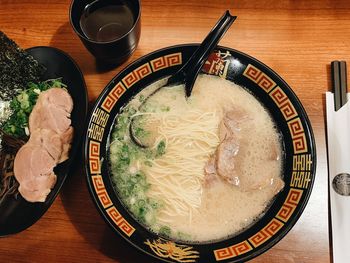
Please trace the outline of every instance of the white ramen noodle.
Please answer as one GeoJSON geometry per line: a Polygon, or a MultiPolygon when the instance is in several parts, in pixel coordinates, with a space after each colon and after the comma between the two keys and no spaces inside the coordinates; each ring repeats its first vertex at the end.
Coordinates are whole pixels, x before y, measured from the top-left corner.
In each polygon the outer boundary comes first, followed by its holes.
{"type": "Polygon", "coordinates": [[[148,87],[131,100],[118,118],[112,135],[110,151],[111,156],[112,178],[115,183],[115,187],[121,198],[134,216],[153,231],[176,239],[199,242],[220,239],[236,233],[248,226],[258,217],[262,215],[267,206],[284,185],[281,179],[282,148],[279,134],[269,114],[256,98],[240,86],[221,78],[207,75],[199,75],[190,98],[186,99],[183,86],[163,88],[152,96],[140,107],[141,102],[154,90],[165,82],[162,80],[148,87]],[[242,123],[232,128],[235,151],[228,160],[235,177],[235,183],[222,176],[217,164],[221,158],[219,146],[224,144],[220,126],[227,112],[244,112],[242,123]],[[140,148],[130,139],[128,126],[130,121],[130,116],[134,116],[135,136],[150,146],[147,150],[140,148]],[[206,171],[212,157],[214,169],[209,176],[206,171]],[[270,158],[272,152],[275,157],[270,158]]]}

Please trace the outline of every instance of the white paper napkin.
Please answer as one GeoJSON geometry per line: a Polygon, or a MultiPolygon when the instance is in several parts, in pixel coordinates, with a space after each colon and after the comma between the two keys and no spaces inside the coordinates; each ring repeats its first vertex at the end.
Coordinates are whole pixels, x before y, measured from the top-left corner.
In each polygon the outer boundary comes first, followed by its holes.
{"type": "Polygon", "coordinates": [[[350,263],[350,197],[349,193],[350,187],[350,97],[348,93],[348,97],[349,101],[341,108],[337,111],[334,110],[334,94],[326,91],[327,128],[328,150],[328,164],[330,196],[331,221],[332,233],[333,261],[335,263],[350,263]],[[336,185],[333,179],[336,177],[336,185]],[[347,195],[338,194],[340,193],[345,194],[347,195]]]}

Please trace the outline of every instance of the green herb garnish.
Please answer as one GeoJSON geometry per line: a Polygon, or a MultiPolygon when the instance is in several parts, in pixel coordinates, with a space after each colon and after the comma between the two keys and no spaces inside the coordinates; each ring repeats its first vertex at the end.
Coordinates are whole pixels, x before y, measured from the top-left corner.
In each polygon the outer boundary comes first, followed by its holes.
{"type": "Polygon", "coordinates": [[[56,87],[67,87],[61,81],[61,79],[53,79],[42,82],[36,83],[29,83],[26,89],[22,91],[17,95],[10,101],[10,109],[12,113],[8,119],[4,122],[3,127],[4,132],[17,138],[23,138],[27,136],[29,131],[28,126],[29,116],[33,109],[34,105],[35,105],[40,93],[51,88],[56,87]]]}
{"type": "Polygon", "coordinates": [[[156,156],[158,157],[164,154],[165,152],[166,145],[164,140],[162,140],[162,142],[161,140],[157,146],[157,151],[156,156]]]}
{"type": "Polygon", "coordinates": [[[169,237],[171,235],[171,231],[170,227],[166,226],[162,226],[161,228],[160,226],[159,233],[159,234],[164,236],[169,237]]]}

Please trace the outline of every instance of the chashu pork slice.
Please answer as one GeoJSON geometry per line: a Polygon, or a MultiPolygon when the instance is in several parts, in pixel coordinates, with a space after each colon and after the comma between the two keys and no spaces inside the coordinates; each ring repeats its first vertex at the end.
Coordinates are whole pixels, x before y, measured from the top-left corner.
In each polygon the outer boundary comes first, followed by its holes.
{"type": "Polygon", "coordinates": [[[250,191],[271,187],[273,192],[276,194],[284,187],[284,183],[282,179],[270,174],[270,168],[280,159],[278,147],[274,141],[266,142],[269,150],[260,160],[255,160],[258,173],[253,175],[242,170],[241,164],[244,162],[247,155],[247,151],[246,146],[248,142],[244,140],[242,135],[246,130],[255,127],[252,125],[254,120],[248,116],[248,114],[240,110],[233,110],[226,112],[219,126],[219,134],[220,142],[213,156],[210,157],[204,169],[207,179],[213,178],[214,170],[217,176],[223,179],[227,182],[238,187],[243,191],[250,191]]]}
{"type": "Polygon", "coordinates": [[[29,128],[30,132],[31,132],[39,128],[51,129],[52,130],[59,134],[66,132],[69,128],[71,124],[70,115],[73,107],[73,103],[72,99],[67,91],[61,88],[52,88],[48,90],[41,93],[38,98],[37,102],[32,111],[29,118],[29,128]]]}
{"type": "Polygon", "coordinates": [[[28,180],[21,182],[21,183],[19,187],[19,191],[24,198],[29,202],[45,202],[47,195],[49,194],[56,183],[57,178],[56,176],[53,172],[45,176],[38,176],[33,179],[28,180]]]}
{"type": "Polygon", "coordinates": [[[71,143],[73,138],[74,130],[72,126],[70,126],[67,131],[66,131],[60,135],[60,137],[62,144],[62,151],[61,156],[58,162],[59,163],[60,163],[68,159],[69,155],[69,152],[71,148],[71,143]]]}
{"type": "Polygon", "coordinates": [[[239,173],[238,168],[236,164],[238,160],[239,156],[238,154],[240,150],[240,134],[242,127],[242,123],[250,120],[250,119],[246,112],[240,109],[233,109],[225,113],[221,122],[220,123],[218,128],[220,144],[218,146],[215,152],[209,159],[204,169],[206,177],[206,181],[213,181],[216,177],[213,175],[219,176],[226,181],[232,185],[239,186],[240,182],[239,173]]]}
{"type": "Polygon", "coordinates": [[[224,141],[220,143],[216,151],[216,170],[219,176],[220,176],[224,179],[231,184],[236,186],[240,185],[240,178],[237,163],[239,156],[237,157],[239,154],[240,146],[235,138],[231,137],[227,137],[224,141]]]}
{"type": "Polygon", "coordinates": [[[53,187],[56,181],[56,176],[53,172],[53,168],[56,164],[56,162],[44,147],[29,143],[20,148],[16,155],[14,162],[14,174],[16,178],[20,185],[19,187],[19,191],[21,194],[27,201],[34,202],[38,201],[41,202],[45,201],[46,197],[53,187]]]}
{"type": "Polygon", "coordinates": [[[222,120],[219,125],[219,138],[221,142],[225,140],[226,138],[228,139],[234,137],[238,137],[240,136],[240,132],[244,123],[246,123],[252,120],[246,112],[241,109],[235,109],[226,112],[222,120]]]}
{"type": "Polygon", "coordinates": [[[30,138],[27,144],[36,145],[41,147],[45,149],[54,160],[58,164],[60,160],[62,155],[63,149],[63,143],[60,136],[57,133],[52,130],[48,129],[37,129],[30,133],[30,138]]]}
{"type": "Polygon", "coordinates": [[[37,129],[33,131],[30,135],[30,139],[27,143],[39,145],[48,151],[51,156],[56,162],[56,164],[61,163],[69,158],[69,151],[71,147],[71,143],[73,136],[73,127],[69,127],[65,132],[60,135],[52,130],[48,129],[37,129]]]}
{"type": "Polygon", "coordinates": [[[284,186],[282,180],[271,173],[271,167],[276,166],[279,158],[277,154],[277,145],[271,142],[268,145],[270,152],[260,159],[255,158],[254,169],[257,173],[251,173],[243,171],[242,164],[244,162],[247,155],[245,146],[246,142],[242,140],[240,141],[233,137],[229,137],[220,143],[216,151],[216,171],[218,175],[232,185],[239,186],[244,191],[256,190],[272,186],[272,187],[281,186],[280,189],[276,189],[276,193],[284,186]]]}
{"type": "Polygon", "coordinates": [[[65,111],[61,108],[57,108],[55,105],[49,104],[44,104],[39,101],[34,107],[32,112],[29,118],[29,129],[31,133],[37,129],[41,129],[43,128],[52,130],[59,134],[63,133],[68,130],[71,124],[70,114],[65,111]]]}
{"type": "Polygon", "coordinates": [[[57,164],[67,160],[73,136],[73,128],[71,125],[70,115],[73,108],[73,103],[72,99],[67,91],[61,88],[52,88],[41,93],[30,115],[29,120],[30,139],[17,153],[14,164],[14,173],[16,178],[20,185],[18,190],[24,198],[30,202],[44,202],[47,196],[56,183],[56,176],[52,170],[57,164]]]}
{"type": "Polygon", "coordinates": [[[65,89],[61,88],[52,88],[48,90],[44,92],[43,92],[42,96],[44,101],[46,101],[50,104],[54,104],[57,107],[62,109],[68,113],[71,113],[73,109],[73,101],[71,97],[67,91],[65,89]]]}

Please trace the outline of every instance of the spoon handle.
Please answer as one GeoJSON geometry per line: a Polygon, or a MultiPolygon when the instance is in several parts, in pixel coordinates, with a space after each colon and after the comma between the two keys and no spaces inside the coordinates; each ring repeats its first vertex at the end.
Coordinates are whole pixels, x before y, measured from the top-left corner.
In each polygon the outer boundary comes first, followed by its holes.
{"type": "Polygon", "coordinates": [[[214,49],[221,38],[232,24],[237,17],[231,15],[228,9],[225,13],[218,21],[201,44],[185,64],[178,72],[168,79],[167,86],[175,85],[181,83],[185,83],[185,87],[186,97],[190,97],[193,87],[194,83],[204,63],[210,54],[214,49]]]}

